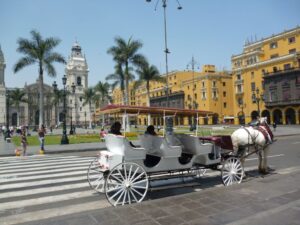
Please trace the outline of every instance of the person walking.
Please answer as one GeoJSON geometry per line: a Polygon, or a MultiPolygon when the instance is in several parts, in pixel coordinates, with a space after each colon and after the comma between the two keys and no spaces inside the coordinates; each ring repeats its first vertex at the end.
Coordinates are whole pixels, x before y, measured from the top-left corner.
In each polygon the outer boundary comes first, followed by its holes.
{"type": "Polygon", "coordinates": [[[28,143],[27,140],[26,131],[25,127],[22,127],[21,132],[21,142],[23,150],[23,156],[26,156],[26,152],[28,143]]]}
{"type": "Polygon", "coordinates": [[[40,144],[40,154],[44,154],[45,153],[44,144],[45,135],[46,131],[44,125],[41,125],[40,130],[39,128],[38,133],[40,144]]]}
{"type": "Polygon", "coordinates": [[[273,124],[273,130],[275,133],[277,125],[275,121],[273,124]]]}

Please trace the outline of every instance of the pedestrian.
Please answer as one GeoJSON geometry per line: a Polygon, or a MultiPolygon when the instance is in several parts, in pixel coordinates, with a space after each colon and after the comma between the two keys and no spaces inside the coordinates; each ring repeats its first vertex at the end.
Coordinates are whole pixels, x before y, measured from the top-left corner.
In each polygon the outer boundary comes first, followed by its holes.
{"type": "Polygon", "coordinates": [[[25,127],[22,127],[21,132],[21,142],[23,150],[23,156],[26,156],[27,145],[28,145],[26,134],[26,130],[25,127]]]}
{"type": "Polygon", "coordinates": [[[277,125],[275,121],[273,124],[273,130],[275,133],[277,125]]]}
{"type": "Polygon", "coordinates": [[[38,133],[40,144],[40,152],[42,155],[45,151],[44,146],[44,143],[45,135],[46,131],[44,126],[43,123],[38,131],[38,133]]]}
{"type": "Polygon", "coordinates": [[[100,140],[102,143],[105,139],[104,138],[107,133],[104,129],[105,128],[101,128],[100,135],[99,133],[100,139],[100,140]]]}
{"type": "Polygon", "coordinates": [[[110,129],[109,133],[117,135],[122,135],[121,130],[120,132],[121,128],[121,123],[117,121],[118,122],[113,123],[110,129]]]}
{"type": "Polygon", "coordinates": [[[149,125],[146,130],[145,133],[145,134],[155,136],[158,134],[155,132],[155,129],[153,125],[149,125]]]}

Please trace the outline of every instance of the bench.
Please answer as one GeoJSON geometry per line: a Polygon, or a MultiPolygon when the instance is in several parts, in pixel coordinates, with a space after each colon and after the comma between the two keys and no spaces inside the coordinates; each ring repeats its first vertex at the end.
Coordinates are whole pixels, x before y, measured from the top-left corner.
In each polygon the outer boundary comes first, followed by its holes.
{"type": "Polygon", "coordinates": [[[199,137],[191,135],[183,134],[175,134],[176,138],[182,143],[183,147],[183,152],[195,155],[199,155],[208,154],[212,152],[213,148],[213,144],[209,143],[201,143],[199,139],[199,137]]]}
{"type": "Polygon", "coordinates": [[[139,135],[139,138],[141,146],[146,150],[147,154],[153,155],[155,156],[168,158],[175,157],[180,157],[181,155],[182,150],[181,146],[175,146],[168,144],[168,143],[164,137],[160,136],[156,136],[144,134],[145,135],[139,135]]]}
{"type": "Polygon", "coordinates": [[[108,134],[104,136],[106,146],[109,152],[123,156],[125,160],[145,159],[146,157],[146,152],[144,148],[135,148],[131,146],[129,142],[125,137],[117,135],[112,134],[108,134]]]}

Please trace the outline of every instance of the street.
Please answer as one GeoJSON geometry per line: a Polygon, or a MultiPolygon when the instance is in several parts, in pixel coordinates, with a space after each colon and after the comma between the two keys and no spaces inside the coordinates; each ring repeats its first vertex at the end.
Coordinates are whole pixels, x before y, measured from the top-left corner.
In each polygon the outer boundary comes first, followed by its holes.
{"type": "MultiPolygon", "coordinates": [[[[83,152],[63,154],[39,156],[39,155],[22,158],[23,157],[12,157],[0,158],[0,180],[1,184],[0,189],[0,224],[11,224],[28,223],[39,220],[88,211],[98,210],[102,208],[111,207],[107,201],[104,194],[99,194],[91,190],[86,179],[86,173],[89,164],[97,152],[93,151],[91,152],[83,152]]],[[[300,136],[291,136],[287,137],[279,137],[276,143],[271,146],[270,154],[268,159],[269,165],[274,170],[273,173],[288,173],[300,169],[299,163],[300,153],[300,136]]],[[[191,187],[179,188],[149,192],[145,201],[194,192],[212,188],[218,186],[222,188],[222,184],[219,171],[215,171],[207,170],[206,174],[199,179],[199,185],[191,187]]],[[[260,176],[257,172],[257,156],[255,155],[245,161],[245,169],[250,174],[244,182],[250,182],[260,176]]]]}

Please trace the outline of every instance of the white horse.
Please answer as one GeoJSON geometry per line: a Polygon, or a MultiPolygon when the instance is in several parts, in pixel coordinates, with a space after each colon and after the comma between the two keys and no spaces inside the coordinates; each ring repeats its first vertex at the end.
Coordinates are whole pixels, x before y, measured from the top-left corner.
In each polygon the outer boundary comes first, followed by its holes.
{"type": "Polygon", "coordinates": [[[258,171],[263,174],[268,174],[267,158],[269,149],[269,145],[273,142],[273,134],[267,123],[267,117],[263,117],[258,120],[258,126],[254,128],[255,127],[242,127],[234,131],[231,136],[233,146],[234,154],[241,156],[241,160],[242,166],[244,163],[247,148],[253,150],[248,152],[257,152],[259,160],[258,171]]]}

